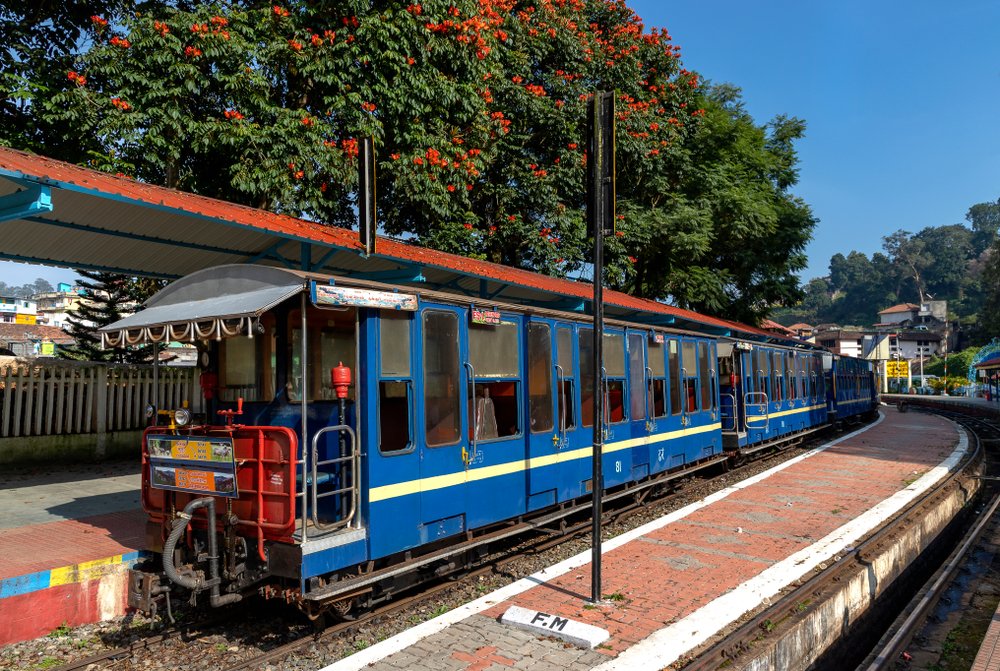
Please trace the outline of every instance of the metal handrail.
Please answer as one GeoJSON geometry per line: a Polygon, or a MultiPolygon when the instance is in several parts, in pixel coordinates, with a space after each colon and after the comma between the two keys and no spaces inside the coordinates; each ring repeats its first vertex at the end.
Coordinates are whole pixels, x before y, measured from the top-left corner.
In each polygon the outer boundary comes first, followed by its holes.
{"type": "Polygon", "coordinates": [[[738,431],[738,413],[735,394],[720,393],[720,400],[723,398],[731,398],[732,420],[732,427],[728,428],[724,425],[720,427],[722,431],[738,431]]]}
{"type": "MultiPolygon", "coordinates": [[[[343,527],[349,527],[358,509],[359,497],[357,474],[360,470],[359,457],[355,430],[351,427],[343,424],[321,428],[312,438],[312,481],[310,486],[312,507],[311,518],[315,527],[323,531],[327,531],[343,527]],[[318,494],[318,467],[350,462],[350,486],[318,494]],[[333,523],[321,523],[318,518],[318,499],[330,496],[347,493],[351,492],[349,513],[333,523]],[[318,439],[324,434],[333,431],[341,432],[346,431],[350,438],[350,448],[348,454],[322,461],[318,461],[318,439]]],[[[348,478],[344,477],[345,469],[341,469],[342,476],[341,483],[346,482],[348,478]]]]}
{"type": "Polygon", "coordinates": [[[688,378],[686,367],[682,366],[680,370],[681,372],[681,390],[682,394],[681,403],[681,423],[686,426],[690,421],[689,416],[689,411],[687,410],[688,400],[688,392],[690,381],[688,378]]]}
{"type": "Polygon", "coordinates": [[[653,372],[651,368],[647,366],[644,370],[647,375],[646,383],[647,398],[646,407],[647,417],[646,426],[647,434],[651,433],[655,428],[655,424],[653,404],[653,372]]]}
{"type": "MultiPolygon", "coordinates": [[[[559,415],[559,430],[560,438],[557,450],[565,445],[567,432],[566,415],[565,409],[560,411],[558,406],[567,404],[557,402],[556,409],[559,415]]],[[[564,401],[563,397],[564,391],[563,385],[564,381],[564,368],[559,364],[553,364],[556,371],[557,383],[558,388],[557,390],[558,398],[564,401]]]]}
{"type": "Polygon", "coordinates": [[[746,415],[746,424],[747,428],[760,428],[755,426],[751,427],[751,417],[749,410],[749,405],[761,405],[764,411],[764,415],[753,415],[753,417],[764,417],[764,431],[769,430],[769,398],[766,392],[747,392],[744,397],[744,405],[747,410],[746,415]],[[752,397],[761,397],[764,401],[753,401],[752,397]]]}
{"type": "Polygon", "coordinates": [[[474,365],[467,361],[463,365],[469,372],[469,380],[471,415],[470,422],[472,431],[470,441],[471,452],[463,454],[463,461],[466,468],[475,460],[478,450],[478,412],[477,401],[475,393],[475,382],[476,378],[474,365]]]}

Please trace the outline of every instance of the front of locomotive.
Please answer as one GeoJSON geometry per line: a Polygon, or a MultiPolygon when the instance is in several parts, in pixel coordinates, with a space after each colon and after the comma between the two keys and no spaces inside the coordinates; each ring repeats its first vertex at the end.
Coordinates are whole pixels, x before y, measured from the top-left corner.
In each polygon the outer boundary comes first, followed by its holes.
{"type": "MultiPolygon", "coordinates": [[[[133,569],[129,583],[129,606],[152,615],[164,609],[170,618],[171,598],[185,597],[192,603],[205,598],[212,607],[240,601],[248,591],[285,582],[292,593],[299,573],[290,549],[300,542],[301,483],[308,479],[303,465],[314,460],[304,450],[307,420],[316,410],[307,404],[309,380],[305,365],[305,336],[296,350],[291,330],[279,328],[305,310],[308,282],[303,275],[278,269],[247,266],[225,266],[197,272],[177,281],[152,297],[138,313],[101,329],[106,345],[152,343],[156,351],[176,342],[196,345],[199,363],[185,397],[154,394],[146,415],[151,419],[142,439],[142,506],[147,515],[146,547],[155,557],[133,569]]],[[[156,356],[154,385],[179,371],[161,366],[156,356]]],[[[333,389],[323,388],[324,398],[334,399],[333,389]]],[[[339,367],[342,385],[346,367],[339,367]]],[[[342,424],[344,403],[340,403],[342,424]]]]}

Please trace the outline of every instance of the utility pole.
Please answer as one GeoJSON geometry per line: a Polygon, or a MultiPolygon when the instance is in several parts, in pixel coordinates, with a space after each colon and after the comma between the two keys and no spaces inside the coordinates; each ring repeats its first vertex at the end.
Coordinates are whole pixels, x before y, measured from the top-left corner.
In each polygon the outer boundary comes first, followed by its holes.
{"type": "Polygon", "coordinates": [[[603,239],[605,235],[613,235],[615,222],[615,128],[613,92],[597,92],[593,97],[589,111],[588,146],[587,220],[594,239],[593,280],[594,293],[593,304],[593,350],[594,356],[592,481],[592,586],[591,603],[599,603],[601,599],[601,528],[603,485],[602,463],[604,438],[603,310],[603,239]]]}

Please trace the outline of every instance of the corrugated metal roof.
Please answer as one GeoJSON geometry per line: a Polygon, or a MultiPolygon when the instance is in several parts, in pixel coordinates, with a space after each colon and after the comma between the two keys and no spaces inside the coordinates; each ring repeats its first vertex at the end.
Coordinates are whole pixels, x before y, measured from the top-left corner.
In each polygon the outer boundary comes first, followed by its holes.
{"type": "MultiPolygon", "coordinates": [[[[11,194],[28,183],[51,186],[53,210],[43,215],[6,221],[0,257],[52,265],[110,270],[174,278],[208,267],[230,263],[256,263],[353,276],[406,271],[423,274],[427,287],[458,289],[481,299],[546,303],[562,297],[587,303],[592,299],[593,285],[547,276],[381,238],[377,254],[365,258],[356,232],[132,180],[7,148],[0,148],[0,196],[11,194]]],[[[612,308],[609,317],[663,316],[680,326],[707,328],[721,333],[773,339],[775,334],[743,324],[708,316],[610,290],[603,293],[606,306],[612,308]]],[[[412,278],[391,278],[395,284],[419,284],[412,278]]]]}

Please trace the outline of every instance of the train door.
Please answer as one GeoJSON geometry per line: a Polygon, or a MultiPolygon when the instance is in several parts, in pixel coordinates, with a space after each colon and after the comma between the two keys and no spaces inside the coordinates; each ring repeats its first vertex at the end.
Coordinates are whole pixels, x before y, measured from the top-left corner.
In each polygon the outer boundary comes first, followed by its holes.
{"type": "Polygon", "coordinates": [[[626,333],[626,342],[628,365],[628,426],[627,437],[642,440],[638,444],[634,444],[631,449],[631,476],[634,481],[650,475],[650,448],[649,440],[652,429],[652,416],[649,406],[651,398],[648,394],[648,381],[652,374],[647,363],[646,341],[647,333],[628,329],[626,333]]]}
{"type": "Polygon", "coordinates": [[[745,438],[743,403],[738,401],[743,395],[743,362],[742,351],[736,348],[736,343],[728,342],[718,342],[717,347],[718,375],[720,391],[719,396],[719,414],[725,449],[735,449],[741,445],[740,440],[745,438]]]}
{"type": "Polygon", "coordinates": [[[364,332],[369,364],[362,372],[369,376],[372,393],[369,397],[377,399],[374,404],[366,404],[367,421],[362,424],[366,456],[370,522],[372,530],[369,540],[372,557],[379,557],[421,544],[422,520],[419,487],[414,485],[420,474],[423,449],[418,449],[417,418],[417,373],[420,368],[416,354],[414,313],[394,310],[379,310],[377,319],[366,319],[364,332]]]}
{"type": "Polygon", "coordinates": [[[679,338],[673,337],[666,340],[666,355],[669,415],[657,423],[666,439],[658,442],[658,447],[655,455],[658,464],[665,456],[668,470],[685,465],[684,441],[681,435],[688,423],[688,417],[685,411],[684,377],[681,359],[682,342],[679,338]],[[665,453],[661,453],[660,448],[665,448],[665,453]]]}
{"type": "Polygon", "coordinates": [[[556,323],[556,374],[558,414],[558,424],[560,433],[558,462],[559,502],[578,497],[588,492],[588,483],[592,473],[590,458],[593,434],[592,421],[584,426],[585,415],[592,418],[591,400],[593,379],[592,374],[593,364],[592,331],[586,330],[586,338],[579,335],[582,330],[568,324],[556,323]],[[581,398],[585,393],[589,394],[586,407],[582,406],[581,398]],[[586,341],[586,349],[580,345],[586,341]],[[590,378],[584,377],[589,370],[590,378]]]}
{"type": "Polygon", "coordinates": [[[754,345],[750,351],[743,352],[743,359],[744,369],[743,373],[744,386],[743,403],[745,415],[745,425],[748,443],[755,443],[768,433],[770,421],[770,393],[769,358],[767,350],[754,345]]]}
{"type": "Polygon", "coordinates": [[[558,455],[562,454],[567,418],[558,400],[559,389],[572,372],[572,352],[570,352],[568,371],[556,358],[556,321],[532,316],[527,326],[527,397],[529,424],[527,441],[528,447],[528,457],[526,466],[527,488],[527,509],[532,510],[554,504],[558,501],[558,493],[560,481],[560,468],[558,455]]]}
{"type": "Polygon", "coordinates": [[[521,386],[525,379],[521,315],[478,310],[473,310],[468,329],[468,353],[463,365],[467,372],[469,388],[468,426],[469,452],[466,462],[468,523],[471,528],[523,514],[526,509],[525,434],[530,434],[531,417],[525,410],[523,403],[525,396],[521,386]]]}
{"type": "Polygon", "coordinates": [[[468,375],[464,365],[468,349],[465,323],[466,311],[450,306],[425,304],[420,313],[420,352],[418,356],[422,364],[422,378],[419,386],[418,423],[420,434],[417,441],[420,453],[419,481],[414,488],[420,492],[420,534],[422,543],[467,530],[467,470],[478,457],[470,448],[468,437],[468,375]]]}

